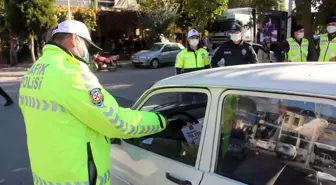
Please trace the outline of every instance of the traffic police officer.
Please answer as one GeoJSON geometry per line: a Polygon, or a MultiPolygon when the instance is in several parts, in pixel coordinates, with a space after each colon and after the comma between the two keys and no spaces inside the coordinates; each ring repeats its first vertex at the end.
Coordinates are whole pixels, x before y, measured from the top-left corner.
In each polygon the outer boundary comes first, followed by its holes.
{"type": "Polygon", "coordinates": [[[189,46],[181,51],[177,56],[176,58],[176,62],[175,66],[176,70],[176,74],[179,74],[191,72],[199,70],[206,69],[210,68],[210,65],[208,53],[205,49],[200,46],[199,41],[200,37],[199,33],[195,29],[191,29],[188,33],[188,40],[189,46]]]}
{"type": "Polygon", "coordinates": [[[214,68],[216,67],[229,66],[240,65],[245,64],[258,63],[257,55],[256,54],[252,46],[244,41],[242,40],[243,32],[242,34],[243,28],[243,27],[241,23],[237,21],[234,24],[230,31],[231,31],[230,36],[230,41],[228,41],[221,45],[213,57],[211,62],[211,66],[214,68]]]}
{"type": "Polygon", "coordinates": [[[275,54],[278,61],[293,62],[307,62],[310,51],[309,50],[309,40],[304,38],[304,28],[300,25],[293,24],[292,29],[292,37],[288,39],[284,42],[279,45],[276,49],[275,54]]]}
{"type": "Polygon", "coordinates": [[[321,62],[336,61],[336,16],[331,16],[333,17],[329,17],[326,22],[327,24],[327,29],[328,33],[326,34],[321,35],[320,40],[319,49],[318,49],[320,52],[318,61],[321,62]]]}
{"type": "Polygon", "coordinates": [[[34,64],[23,78],[20,86],[19,101],[26,127],[29,156],[35,185],[40,184],[85,185],[110,184],[109,176],[110,164],[110,145],[109,138],[134,138],[152,134],[162,131],[166,126],[166,119],[161,114],[133,110],[120,107],[114,98],[101,85],[95,75],[90,72],[87,64],[89,60],[88,46],[93,44],[87,27],[81,22],[73,20],[68,20],[59,24],[53,33],[52,42],[47,44],[43,49],[43,56],[34,64]]]}

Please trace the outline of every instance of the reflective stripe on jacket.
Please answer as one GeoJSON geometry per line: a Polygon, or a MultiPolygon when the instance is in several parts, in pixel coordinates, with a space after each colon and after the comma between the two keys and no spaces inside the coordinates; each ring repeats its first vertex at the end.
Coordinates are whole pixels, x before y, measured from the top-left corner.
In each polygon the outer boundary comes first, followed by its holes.
{"type": "Polygon", "coordinates": [[[307,61],[308,53],[309,42],[308,39],[302,38],[301,45],[293,38],[292,37],[287,40],[287,41],[289,45],[288,60],[292,61],[293,62],[305,62],[307,61]]]}
{"type": "Polygon", "coordinates": [[[204,69],[210,68],[210,63],[208,53],[205,49],[201,48],[195,51],[190,48],[185,48],[178,54],[176,58],[176,62],[175,66],[177,70],[182,70],[181,73],[185,73],[199,70],[204,69]]]}
{"type": "Polygon", "coordinates": [[[23,78],[20,86],[19,97],[19,104],[25,121],[27,136],[27,142],[31,166],[35,185],[45,184],[62,185],[105,185],[110,184],[110,142],[108,138],[134,138],[156,133],[162,131],[165,127],[165,118],[158,114],[121,108],[116,101],[101,85],[95,75],[90,72],[87,65],[56,45],[48,44],[43,49],[43,56],[34,64],[23,78]]]}
{"type": "Polygon", "coordinates": [[[328,36],[328,34],[322,34],[320,38],[320,51],[319,62],[329,62],[331,58],[336,57],[336,37],[329,41],[328,36]]]}

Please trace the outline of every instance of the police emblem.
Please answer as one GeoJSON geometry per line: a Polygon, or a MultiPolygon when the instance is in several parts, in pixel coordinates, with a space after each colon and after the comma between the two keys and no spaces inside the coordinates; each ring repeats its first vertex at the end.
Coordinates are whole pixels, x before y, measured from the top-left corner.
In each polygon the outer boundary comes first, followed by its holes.
{"type": "Polygon", "coordinates": [[[203,52],[202,57],[203,60],[205,58],[205,54],[203,52]]]}
{"type": "Polygon", "coordinates": [[[92,103],[96,106],[101,106],[104,102],[104,97],[103,93],[102,93],[100,88],[94,88],[96,89],[92,89],[89,93],[91,98],[92,103]]]}
{"type": "Polygon", "coordinates": [[[245,55],[246,55],[246,51],[247,53],[246,49],[242,49],[242,54],[245,55]]]}

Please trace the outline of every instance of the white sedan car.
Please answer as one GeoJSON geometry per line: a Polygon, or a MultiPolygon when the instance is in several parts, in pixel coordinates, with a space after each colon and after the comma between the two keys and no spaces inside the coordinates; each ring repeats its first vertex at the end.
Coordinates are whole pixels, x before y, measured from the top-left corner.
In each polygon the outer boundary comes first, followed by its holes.
{"type": "MultiPolygon", "coordinates": [[[[252,145],[244,143],[248,140],[267,140],[292,145],[297,148],[309,149],[312,153],[322,151],[331,155],[334,151],[328,151],[317,146],[311,138],[300,139],[285,136],[298,133],[290,133],[298,126],[294,119],[287,121],[281,120],[285,113],[291,112],[307,117],[303,124],[307,123],[312,119],[320,119],[328,121],[331,126],[335,127],[336,115],[336,63],[279,63],[275,64],[256,64],[212,69],[179,75],[159,81],[143,94],[131,109],[159,112],[170,120],[170,124],[164,132],[150,135],[151,130],[147,130],[148,136],[141,138],[124,140],[114,139],[111,146],[111,181],[113,185],[229,185],[252,184],[259,185],[268,184],[287,185],[292,184],[319,185],[335,183],[332,178],[325,179],[326,175],[336,177],[336,170],[324,170],[323,166],[312,166],[304,161],[299,162],[279,158],[275,151],[259,150],[252,145]],[[260,125],[260,119],[268,120],[268,126],[260,125]],[[313,117],[304,115],[309,111],[315,113],[313,117]],[[244,153],[243,159],[236,157],[244,153]],[[280,119],[273,119],[277,114],[280,119]],[[260,112],[264,112],[262,119],[260,112]]],[[[317,142],[327,144],[332,143],[326,139],[320,138],[317,142]]]]}

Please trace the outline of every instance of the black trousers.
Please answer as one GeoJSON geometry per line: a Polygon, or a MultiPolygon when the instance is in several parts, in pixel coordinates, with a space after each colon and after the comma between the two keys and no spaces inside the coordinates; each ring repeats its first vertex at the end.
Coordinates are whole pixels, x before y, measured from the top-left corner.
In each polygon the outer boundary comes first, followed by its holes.
{"type": "Polygon", "coordinates": [[[8,94],[0,87],[0,95],[4,97],[6,100],[8,102],[12,101],[12,100],[8,94]]]}

